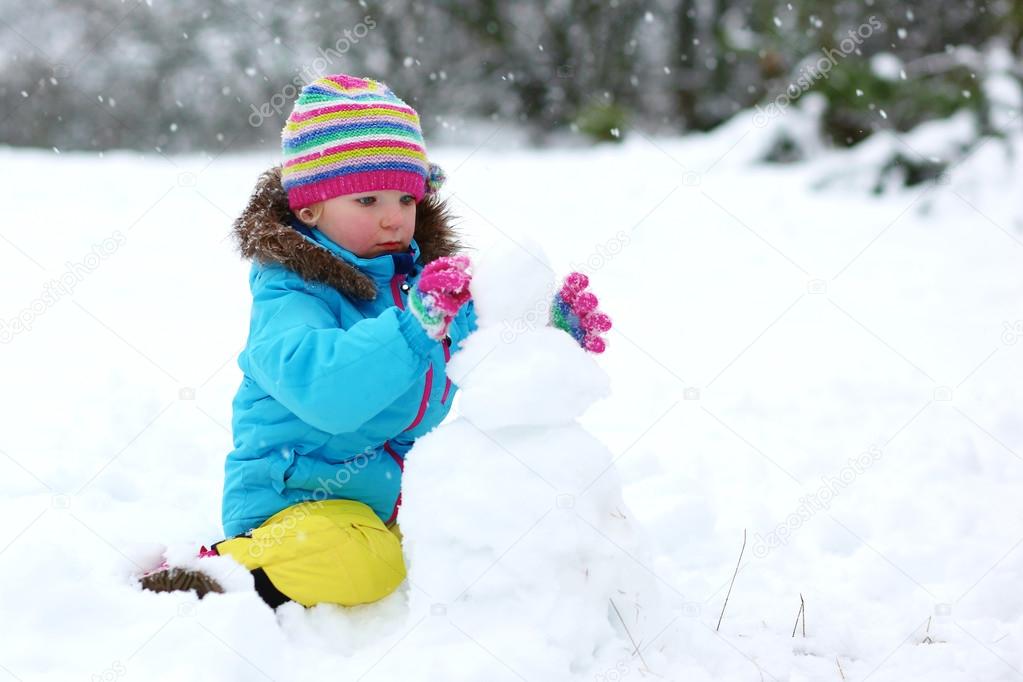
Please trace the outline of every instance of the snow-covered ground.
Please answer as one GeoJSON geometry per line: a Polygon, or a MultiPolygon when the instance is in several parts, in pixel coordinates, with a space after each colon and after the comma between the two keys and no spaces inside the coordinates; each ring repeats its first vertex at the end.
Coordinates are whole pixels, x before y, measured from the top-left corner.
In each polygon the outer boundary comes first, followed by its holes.
{"type": "MultiPolygon", "coordinates": [[[[498,141],[430,149],[449,175],[448,193],[476,257],[530,242],[542,244],[558,274],[583,268],[616,324],[598,364],[610,378],[610,396],[592,406],[579,421],[612,454],[631,518],[645,534],[649,556],[634,554],[594,532],[595,554],[646,574],[662,591],[665,621],[602,670],[578,669],[579,679],[862,680],[1006,680],[1023,678],[1023,197],[1020,166],[999,141],[984,143],[936,184],[870,193],[879,167],[892,152],[943,156],[967,130],[962,120],[945,121],[902,136],[878,135],[852,151],[818,151],[806,162],[780,167],[756,163],[777,127],[807,113],[797,109],[761,128],[746,113],[709,135],[653,140],[634,133],[620,146],[538,152],[504,148],[498,141]],[[747,543],[719,630],[716,625],[746,532],[747,543]],[[791,634],[803,598],[806,633],[791,634]]],[[[274,614],[253,594],[245,576],[213,558],[232,590],[198,601],[192,595],[142,593],[131,577],[156,563],[165,548],[175,558],[218,538],[223,457],[230,449],[230,402],[241,376],[234,361],[246,338],[249,308],[247,271],[226,234],[260,170],[277,161],[273,153],[199,158],[3,150],[5,215],[0,232],[0,414],[0,606],[0,680],[181,679],[196,673],[215,680],[393,679],[457,677],[457,670],[487,670],[488,680],[538,679],[515,663],[544,633],[522,634],[535,609],[502,607],[488,623],[467,619],[442,596],[425,597],[416,590],[455,579],[410,565],[412,584],[380,604],[352,609],[287,605],[274,614]]],[[[543,545],[522,538],[551,537],[536,516],[509,509],[501,517],[451,518],[449,527],[493,528],[508,548],[486,578],[515,576],[535,562],[544,572],[543,545]]],[[[551,515],[582,513],[589,490],[550,490],[551,515]]],[[[429,437],[431,449],[467,434],[457,412],[429,437]]],[[[469,465],[446,474],[483,493],[487,468],[469,465]]],[[[468,392],[459,397],[469,418],[487,412],[468,392]]],[[[569,599],[553,626],[563,633],[575,614],[569,599]]],[[[580,633],[594,629],[592,604],[580,609],[580,633]]],[[[473,566],[477,558],[458,555],[452,566],[473,566]]],[[[1020,158],[1023,136],[1008,142],[1020,158]]],[[[410,532],[424,521],[402,517],[410,532]]],[[[473,372],[500,372],[483,361],[473,372]]]]}

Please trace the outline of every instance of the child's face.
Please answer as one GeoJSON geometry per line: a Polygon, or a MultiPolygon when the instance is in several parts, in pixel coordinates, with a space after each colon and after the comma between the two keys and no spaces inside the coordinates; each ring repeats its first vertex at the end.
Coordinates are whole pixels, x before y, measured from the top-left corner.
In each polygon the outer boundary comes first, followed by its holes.
{"type": "Polygon", "coordinates": [[[298,215],[301,220],[313,224],[337,244],[360,257],[369,258],[389,253],[407,251],[414,233],[416,212],[415,198],[411,195],[397,190],[384,190],[339,196],[301,210],[298,215]]]}

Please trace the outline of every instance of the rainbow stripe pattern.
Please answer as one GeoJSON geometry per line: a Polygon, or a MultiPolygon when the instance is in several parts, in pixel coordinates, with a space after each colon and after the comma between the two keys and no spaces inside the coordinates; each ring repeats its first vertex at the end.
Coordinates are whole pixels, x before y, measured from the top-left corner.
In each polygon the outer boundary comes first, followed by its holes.
{"type": "Polygon", "coordinates": [[[439,170],[428,162],[418,114],[381,82],[339,74],[322,77],[303,88],[281,133],[283,158],[282,181],[293,211],[341,195],[382,190],[404,191],[413,195],[418,203],[430,190],[436,189],[439,170]]]}
{"type": "Polygon", "coordinates": [[[462,307],[471,297],[470,287],[471,279],[471,262],[465,255],[439,257],[426,265],[408,296],[409,308],[431,338],[438,340],[443,340],[452,321],[462,307]]]}
{"type": "Polygon", "coordinates": [[[572,272],[566,278],[561,288],[555,295],[551,303],[549,325],[569,333],[583,349],[595,354],[604,352],[607,344],[601,336],[613,327],[609,316],[597,309],[599,301],[595,295],[588,291],[589,279],[581,272],[572,272]]]}

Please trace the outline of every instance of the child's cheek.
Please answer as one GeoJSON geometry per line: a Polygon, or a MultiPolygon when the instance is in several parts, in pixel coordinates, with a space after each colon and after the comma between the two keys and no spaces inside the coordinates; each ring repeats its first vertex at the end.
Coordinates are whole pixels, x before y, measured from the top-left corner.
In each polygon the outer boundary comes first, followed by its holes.
{"type": "Polygon", "coordinates": [[[357,237],[364,248],[373,248],[376,244],[377,232],[373,223],[371,220],[363,219],[358,226],[357,237]]]}

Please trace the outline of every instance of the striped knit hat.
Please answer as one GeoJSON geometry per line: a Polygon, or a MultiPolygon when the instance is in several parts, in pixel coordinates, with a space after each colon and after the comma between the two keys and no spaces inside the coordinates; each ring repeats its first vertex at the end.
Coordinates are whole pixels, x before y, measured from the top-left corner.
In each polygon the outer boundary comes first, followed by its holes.
{"type": "Polygon", "coordinates": [[[384,84],[374,80],[339,74],[320,78],[303,88],[282,132],[282,148],[284,159],[282,182],[293,210],[342,195],[381,190],[405,191],[414,196],[417,203],[426,195],[436,193],[445,178],[439,167],[428,162],[417,112],[400,99],[384,84]]]}

